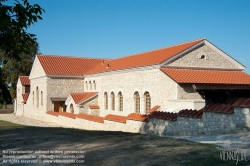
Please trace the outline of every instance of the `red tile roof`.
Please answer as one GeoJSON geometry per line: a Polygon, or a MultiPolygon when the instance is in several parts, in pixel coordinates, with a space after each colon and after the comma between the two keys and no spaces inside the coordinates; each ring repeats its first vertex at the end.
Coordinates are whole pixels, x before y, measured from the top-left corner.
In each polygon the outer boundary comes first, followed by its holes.
{"type": "Polygon", "coordinates": [[[29,93],[24,93],[26,94],[22,94],[23,99],[23,103],[26,103],[29,96],[29,93]]]}
{"type": "Polygon", "coordinates": [[[19,76],[21,83],[23,86],[27,85],[31,85],[30,84],[29,76],[19,76]]]}
{"type": "Polygon", "coordinates": [[[199,111],[210,112],[221,113],[230,114],[234,113],[234,107],[230,104],[225,105],[227,104],[210,104],[206,106],[199,111]]]}
{"type": "Polygon", "coordinates": [[[176,82],[179,83],[198,83],[217,84],[243,84],[245,85],[250,84],[250,75],[240,71],[228,71],[208,70],[199,70],[185,69],[165,68],[161,68],[161,70],[176,82]]]}
{"type": "Polygon", "coordinates": [[[95,66],[103,61],[105,59],[88,58],[74,57],[58,56],[40,55],[42,54],[38,55],[37,56],[46,74],[51,75],[65,75],[82,76],[89,70],[95,66]]]}
{"type": "Polygon", "coordinates": [[[66,112],[59,112],[58,115],[63,116],[70,118],[75,119],[77,115],[72,113],[66,112]]]}
{"type": "Polygon", "coordinates": [[[109,114],[105,116],[104,119],[105,120],[113,121],[122,123],[126,123],[126,116],[122,116],[110,114],[109,114]]]}
{"type": "Polygon", "coordinates": [[[132,120],[144,122],[148,122],[148,116],[144,114],[134,113],[132,113],[128,115],[127,118],[128,120],[132,120]]]}
{"type": "Polygon", "coordinates": [[[70,94],[73,99],[74,100],[76,104],[78,104],[85,101],[86,100],[96,95],[98,93],[96,92],[86,92],[82,93],[72,93],[70,94]]]}
{"type": "Polygon", "coordinates": [[[150,113],[151,113],[157,110],[160,106],[157,105],[155,106],[148,111],[150,113]]]}
{"type": "Polygon", "coordinates": [[[238,99],[234,102],[232,106],[237,107],[241,107],[250,108],[250,98],[240,98],[238,99]]]}
{"type": "Polygon", "coordinates": [[[100,109],[99,105],[89,105],[89,108],[92,109],[100,109]]]}
{"type": "Polygon", "coordinates": [[[176,55],[206,39],[198,39],[200,40],[196,40],[168,47],[160,49],[142,53],[124,57],[112,60],[109,60],[99,64],[92,69],[85,73],[88,74],[92,74],[117,70],[132,68],[139,67],[154,65],[160,64],[161,63],[176,55]]]}
{"type": "Polygon", "coordinates": [[[163,112],[159,111],[156,111],[152,112],[150,115],[149,113],[149,118],[154,118],[164,120],[172,121],[176,121],[177,119],[177,117],[178,113],[163,112]]]}
{"type": "Polygon", "coordinates": [[[99,116],[92,115],[80,113],[80,114],[77,115],[77,118],[85,119],[88,120],[101,123],[104,123],[104,118],[99,116]]]}
{"type": "Polygon", "coordinates": [[[202,118],[203,114],[203,111],[192,110],[190,109],[191,110],[185,109],[182,110],[178,112],[178,116],[183,117],[198,118],[202,118]]]}
{"type": "Polygon", "coordinates": [[[57,112],[51,111],[47,111],[46,114],[53,115],[54,116],[58,116],[59,113],[57,112]]]}

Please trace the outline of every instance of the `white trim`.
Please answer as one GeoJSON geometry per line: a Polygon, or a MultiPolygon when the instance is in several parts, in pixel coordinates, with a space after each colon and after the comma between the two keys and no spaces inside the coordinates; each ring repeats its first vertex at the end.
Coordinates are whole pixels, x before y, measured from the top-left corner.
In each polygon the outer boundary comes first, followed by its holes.
{"type": "Polygon", "coordinates": [[[79,78],[83,79],[84,77],[85,76],[80,76],[66,75],[45,75],[48,77],[63,78],[79,78]]]}
{"type": "Polygon", "coordinates": [[[160,64],[160,66],[162,66],[166,65],[171,62],[177,59],[187,53],[204,44],[204,40],[200,42],[191,47],[190,47],[182,52],[181,52],[178,54],[177,54],[170,58],[160,64]]]}
{"type": "Polygon", "coordinates": [[[29,79],[32,80],[40,78],[46,77],[46,75],[42,76],[36,77],[29,79]]]}
{"type": "Polygon", "coordinates": [[[177,69],[175,68],[180,69],[189,69],[202,70],[206,69],[207,70],[214,70],[229,71],[242,71],[242,69],[232,68],[220,68],[206,67],[199,67],[185,66],[169,66],[165,65],[161,67],[164,68],[173,68],[177,69]]]}
{"type": "Polygon", "coordinates": [[[204,41],[205,45],[206,45],[213,50],[229,61],[239,68],[239,69],[244,70],[246,67],[240,63],[238,62],[230,56],[221,50],[211,43],[208,41],[206,40],[204,41]]]}
{"type": "Polygon", "coordinates": [[[133,68],[123,69],[111,71],[104,72],[92,74],[87,74],[86,73],[85,78],[88,78],[98,76],[109,75],[116,74],[125,73],[137,71],[148,70],[154,69],[158,69],[161,67],[158,65],[148,65],[150,66],[137,67],[133,68]]]}

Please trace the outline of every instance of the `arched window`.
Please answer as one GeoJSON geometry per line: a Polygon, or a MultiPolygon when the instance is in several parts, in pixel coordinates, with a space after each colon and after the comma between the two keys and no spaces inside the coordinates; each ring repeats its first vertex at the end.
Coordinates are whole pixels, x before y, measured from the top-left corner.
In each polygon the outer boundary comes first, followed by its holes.
{"type": "Polygon", "coordinates": [[[41,90],[41,106],[43,106],[43,92],[41,90]]]}
{"type": "Polygon", "coordinates": [[[121,92],[119,92],[118,95],[118,100],[119,108],[118,106],[119,110],[119,111],[123,111],[123,97],[121,92]]]}
{"type": "Polygon", "coordinates": [[[151,100],[149,92],[145,92],[144,95],[145,108],[145,112],[148,113],[148,112],[151,108],[151,100]]]}
{"type": "Polygon", "coordinates": [[[111,109],[114,110],[115,110],[115,97],[114,92],[111,92],[111,109]]]}
{"type": "Polygon", "coordinates": [[[89,83],[89,89],[92,90],[92,84],[90,80],[89,83]]]}
{"type": "Polygon", "coordinates": [[[88,90],[88,85],[87,81],[85,82],[86,90],[88,90]]]}
{"type": "Polygon", "coordinates": [[[93,84],[93,89],[96,90],[96,83],[94,79],[93,84]]]}
{"type": "Polygon", "coordinates": [[[70,113],[74,113],[74,108],[72,102],[70,105],[70,113]]]}
{"type": "Polygon", "coordinates": [[[104,106],[107,111],[108,108],[108,96],[106,91],[104,94],[104,106]]]}
{"type": "Polygon", "coordinates": [[[37,86],[36,89],[36,106],[39,107],[39,90],[37,86]]]}
{"type": "Polygon", "coordinates": [[[34,92],[33,90],[32,97],[32,103],[34,106],[34,92]]]}
{"type": "Polygon", "coordinates": [[[135,107],[135,111],[136,113],[140,113],[140,97],[138,92],[136,91],[134,94],[134,99],[135,107]]]}

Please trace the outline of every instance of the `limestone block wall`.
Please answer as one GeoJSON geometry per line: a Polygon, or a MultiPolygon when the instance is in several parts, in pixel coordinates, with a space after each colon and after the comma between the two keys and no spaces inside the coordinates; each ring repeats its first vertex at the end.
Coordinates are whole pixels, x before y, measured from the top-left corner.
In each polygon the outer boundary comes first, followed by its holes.
{"type": "Polygon", "coordinates": [[[178,115],[176,121],[171,121],[152,118],[148,118],[148,122],[144,122],[131,120],[127,120],[126,123],[121,123],[113,121],[106,120],[102,123],[91,121],[84,119],[78,118],[74,119],[66,117],[59,115],[58,117],[46,114],[45,114],[43,119],[40,119],[40,116],[32,116],[35,114],[24,114],[28,117],[45,121],[50,122],[56,123],[63,126],[68,127],[90,130],[118,131],[138,133],[159,135],[162,136],[176,136],[180,135],[184,136],[201,135],[226,134],[231,133],[235,133],[243,131],[250,131],[250,108],[245,108],[235,107],[233,114],[228,114],[209,112],[203,112],[203,117],[201,118],[179,117],[178,115]]]}
{"type": "Polygon", "coordinates": [[[192,84],[178,84],[177,89],[177,98],[178,100],[187,99],[198,99],[203,100],[200,94],[193,89],[192,84]]]}
{"type": "Polygon", "coordinates": [[[84,91],[84,82],[83,78],[61,78],[51,77],[47,77],[46,83],[47,85],[47,110],[52,110],[54,109],[54,105],[52,103],[50,98],[53,97],[60,97],[67,98],[70,93],[80,93],[84,91]]]}
{"type": "Polygon", "coordinates": [[[147,133],[151,133],[159,135],[167,135],[171,136],[176,135],[203,135],[222,134],[233,133],[246,130],[250,130],[250,108],[238,108],[236,107],[233,114],[227,114],[208,112],[203,112],[203,116],[201,119],[197,118],[177,117],[177,121],[168,121],[156,119],[149,119],[148,126],[144,129],[147,133]]]}
{"type": "Polygon", "coordinates": [[[168,65],[168,66],[172,66],[191,67],[196,67],[215,68],[219,68],[234,69],[238,69],[238,67],[233,64],[225,58],[214,51],[209,47],[205,45],[202,46],[192,51],[176,60],[169,64],[168,65]],[[205,55],[205,57],[206,58],[202,59],[198,57],[202,55],[205,55]]]}
{"type": "Polygon", "coordinates": [[[100,111],[96,110],[95,112],[95,110],[91,110],[89,107],[89,105],[98,105],[98,96],[97,96],[93,98],[90,99],[92,100],[88,100],[83,103],[80,107],[80,113],[82,113],[94,115],[98,115],[98,116],[100,115],[100,111]]]}
{"type": "Polygon", "coordinates": [[[39,77],[30,80],[30,93],[27,101],[26,104],[23,104],[23,110],[21,114],[23,116],[35,119],[44,120],[42,119],[46,118],[47,104],[46,96],[47,90],[46,86],[46,81],[45,77],[39,77]]]}
{"type": "MultiPolygon", "coordinates": [[[[150,69],[146,70],[132,70],[120,72],[111,72],[104,75],[87,75],[84,81],[91,82],[96,81],[96,90],[92,90],[93,91],[99,91],[98,98],[98,104],[100,107],[100,116],[104,116],[108,114],[115,114],[125,116],[135,111],[134,94],[137,90],[140,96],[140,113],[145,113],[144,94],[146,91],[149,92],[151,99],[151,107],[156,105],[160,105],[162,110],[166,110],[169,106],[165,102],[170,99],[177,99],[177,94],[176,90],[177,84],[171,79],[158,69],[150,69]],[[123,111],[119,111],[118,106],[118,96],[117,98],[119,92],[122,92],[123,100],[123,111]],[[110,95],[113,91],[115,95],[115,110],[111,110],[111,100],[110,95]],[[104,110],[104,92],[107,92],[108,96],[108,110],[104,110]]],[[[90,90],[85,88],[86,93],[87,92],[92,91],[90,90]]]]}
{"type": "Polygon", "coordinates": [[[165,110],[163,111],[170,112],[178,112],[184,108],[192,109],[195,110],[195,109],[198,110],[202,109],[205,105],[205,101],[203,100],[195,99],[191,100],[191,99],[189,100],[170,100],[166,101],[166,103],[168,106],[169,107],[165,110]]]}

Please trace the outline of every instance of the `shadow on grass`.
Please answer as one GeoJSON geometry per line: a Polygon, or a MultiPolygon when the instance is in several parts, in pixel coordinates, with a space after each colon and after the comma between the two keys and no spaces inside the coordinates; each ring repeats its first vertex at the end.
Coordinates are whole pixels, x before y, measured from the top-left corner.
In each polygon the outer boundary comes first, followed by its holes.
{"type": "MultiPolygon", "coordinates": [[[[2,150],[30,150],[35,151],[42,150],[46,151],[51,150],[57,150],[70,151],[79,150],[86,151],[85,157],[86,165],[164,165],[231,165],[235,165],[236,161],[222,161],[220,158],[220,151],[213,145],[203,144],[186,141],[186,140],[167,138],[155,136],[120,132],[93,131],[65,128],[31,127],[13,124],[8,122],[0,121],[0,151],[2,156],[2,150]]],[[[239,161],[237,165],[245,165],[250,164],[250,162],[239,161]]]]}

